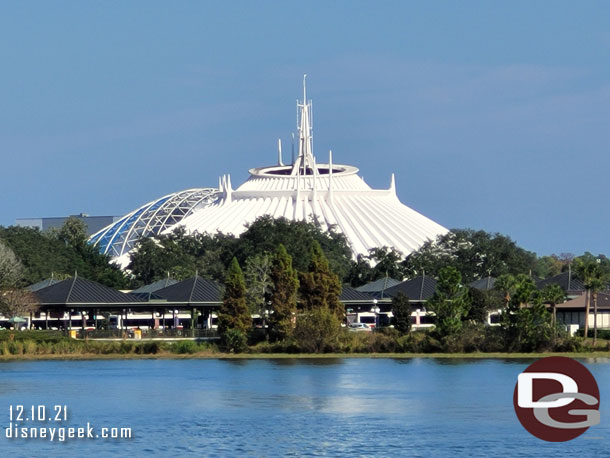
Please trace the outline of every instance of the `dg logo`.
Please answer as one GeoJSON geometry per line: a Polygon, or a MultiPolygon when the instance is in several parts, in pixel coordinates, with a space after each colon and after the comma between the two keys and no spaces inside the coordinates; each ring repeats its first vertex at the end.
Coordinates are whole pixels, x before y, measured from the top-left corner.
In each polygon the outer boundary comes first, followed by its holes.
{"type": "Polygon", "coordinates": [[[513,398],[514,408],[520,422],[531,434],[545,441],[556,442],[569,441],[583,434],[589,427],[599,424],[600,420],[599,406],[600,402],[599,390],[595,379],[585,366],[570,358],[564,357],[547,357],[533,363],[519,375],[513,398]]]}

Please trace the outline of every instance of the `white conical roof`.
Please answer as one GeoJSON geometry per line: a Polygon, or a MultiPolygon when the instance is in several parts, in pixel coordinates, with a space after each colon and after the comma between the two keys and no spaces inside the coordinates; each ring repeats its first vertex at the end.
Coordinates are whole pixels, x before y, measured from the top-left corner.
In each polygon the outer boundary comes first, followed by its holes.
{"type": "Polygon", "coordinates": [[[358,174],[358,169],[352,166],[333,164],[331,151],[327,164],[316,164],[311,131],[311,102],[307,100],[304,86],[303,102],[298,104],[298,156],[291,165],[283,165],[279,143],[278,165],[251,169],[249,179],[236,189],[232,189],[230,176],[220,177],[218,188],[202,188],[178,192],[149,203],[132,212],[91,237],[91,241],[125,268],[129,262],[129,253],[139,238],[172,232],[177,226],[183,226],[187,232],[241,234],[256,218],[266,215],[276,218],[282,217],[292,220],[317,221],[323,229],[334,227],[345,235],[354,254],[368,255],[370,249],[384,246],[391,247],[406,255],[416,250],[427,240],[434,240],[438,235],[446,233],[447,229],[401,203],[396,194],[394,174],[389,189],[372,190],[358,174]]]}
{"type": "Polygon", "coordinates": [[[392,174],[390,189],[384,190],[372,190],[358,174],[358,169],[352,166],[332,164],[332,151],[327,164],[317,164],[313,152],[311,129],[311,103],[307,101],[304,84],[304,101],[297,105],[299,109],[299,154],[293,165],[282,165],[281,146],[277,166],[263,167],[250,170],[250,178],[235,190],[231,189],[230,177],[223,177],[220,181],[220,198],[210,205],[190,214],[179,223],[189,232],[239,234],[246,230],[246,225],[265,214],[275,218],[283,217],[292,220],[317,221],[324,230],[333,226],[345,235],[354,254],[369,254],[369,249],[386,246],[392,247],[406,255],[417,249],[428,239],[434,240],[438,235],[446,233],[447,229],[401,203],[397,197],[392,174]]]}
{"type": "MultiPolygon", "coordinates": [[[[222,189],[221,198],[210,205],[192,213],[180,222],[188,232],[207,232],[212,234],[218,231],[238,235],[246,230],[246,225],[261,216],[284,217],[292,220],[317,221],[324,230],[333,226],[345,235],[354,254],[369,254],[369,249],[385,246],[392,247],[406,255],[417,249],[428,239],[434,240],[438,235],[446,233],[447,229],[403,204],[397,198],[394,186],[383,190],[373,190],[357,175],[358,169],[349,166],[334,165],[332,177],[327,173],[305,176],[273,175],[273,172],[289,171],[291,166],[252,169],[250,178],[236,190],[222,189]]],[[[331,169],[328,164],[316,165],[319,172],[331,169]]]]}

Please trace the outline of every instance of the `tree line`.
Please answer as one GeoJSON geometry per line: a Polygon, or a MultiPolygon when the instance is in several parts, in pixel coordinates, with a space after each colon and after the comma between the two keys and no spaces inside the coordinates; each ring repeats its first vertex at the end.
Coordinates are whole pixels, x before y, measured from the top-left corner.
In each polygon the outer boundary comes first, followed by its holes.
{"type": "MultiPolygon", "coordinates": [[[[539,349],[565,337],[558,330],[555,314],[546,310],[545,304],[555,305],[563,301],[566,294],[555,286],[538,292],[533,280],[551,276],[569,269],[585,283],[587,311],[593,307],[595,320],[593,335],[597,339],[597,294],[607,286],[610,269],[610,259],[588,253],[578,257],[567,254],[538,257],[504,235],[471,230],[453,230],[424,245],[406,257],[392,248],[381,247],[353,259],[346,237],[334,230],[323,231],[316,223],[263,217],[251,223],[240,237],[224,234],[187,234],[182,228],[165,235],[141,239],[132,253],[127,272],[121,270],[87,241],[86,229],[78,219],[72,217],[58,230],[47,232],[21,227],[0,228],[0,286],[4,311],[21,300],[9,298],[26,285],[54,276],[59,279],[77,274],[111,287],[125,289],[147,284],[170,275],[179,281],[197,274],[224,284],[223,308],[220,315],[220,329],[227,348],[240,349],[257,332],[245,316],[258,315],[263,322],[264,342],[295,342],[314,351],[332,347],[329,343],[341,337],[332,330],[339,329],[344,312],[338,298],[343,284],[357,286],[386,276],[401,280],[421,275],[435,277],[438,283],[437,291],[426,307],[435,313],[436,327],[424,345],[492,348],[511,351],[539,349]],[[491,291],[481,291],[468,287],[468,283],[487,276],[496,277],[496,287],[491,291]],[[482,327],[489,310],[503,311],[500,325],[494,332],[482,327]]],[[[408,298],[399,295],[393,299],[394,333],[403,337],[409,335],[411,314],[408,298]]]]}

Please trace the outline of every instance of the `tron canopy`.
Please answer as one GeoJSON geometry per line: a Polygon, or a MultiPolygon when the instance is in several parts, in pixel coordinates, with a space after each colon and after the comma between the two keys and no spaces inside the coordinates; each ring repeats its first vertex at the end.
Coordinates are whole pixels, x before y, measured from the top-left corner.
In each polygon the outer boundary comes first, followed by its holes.
{"type": "Polygon", "coordinates": [[[240,186],[233,191],[229,175],[220,178],[218,188],[193,189],[169,195],[143,206],[91,237],[90,242],[99,246],[101,251],[110,255],[125,268],[129,262],[129,253],[139,238],[160,234],[168,234],[178,227],[183,227],[187,233],[221,233],[238,235],[246,230],[246,225],[261,216],[283,217],[295,221],[316,221],[324,231],[332,226],[345,235],[354,255],[368,255],[370,249],[387,246],[407,255],[416,250],[425,242],[446,233],[447,229],[401,203],[396,194],[395,179],[392,173],[389,189],[373,189],[359,176],[357,167],[333,163],[331,151],[327,163],[318,164],[314,155],[311,128],[311,101],[307,100],[306,88],[304,83],[302,103],[297,103],[298,155],[288,166],[283,163],[281,148],[279,143],[277,165],[249,169],[250,177],[240,186]]]}
{"type": "Polygon", "coordinates": [[[137,241],[142,237],[150,237],[161,233],[167,229],[173,227],[191,213],[208,205],[217,198],[217,188],[195,188],[173,193],[146,204],[128,214],[119,220],[91,236],[89,242],[97,246],[102,253],[110,255],[114,259],[123,257],[128,264],[129,260],[125,255],[134,248],[137,241]]]}

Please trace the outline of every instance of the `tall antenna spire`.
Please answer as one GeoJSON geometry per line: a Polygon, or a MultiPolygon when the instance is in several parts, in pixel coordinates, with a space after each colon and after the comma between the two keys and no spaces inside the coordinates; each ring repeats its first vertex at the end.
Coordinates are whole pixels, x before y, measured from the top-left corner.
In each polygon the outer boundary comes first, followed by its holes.
{"type": "Polygon", "coordinates": [[[312,148],[311,117],[311,102],[307,100],[306,79],[307,74],[303,76],[303,103],[297,103],[298,114],[299,148],[298,156],[293,166],[291,175],[307,175],[309,170],[315,173],[315,167],[312,148]]]}

